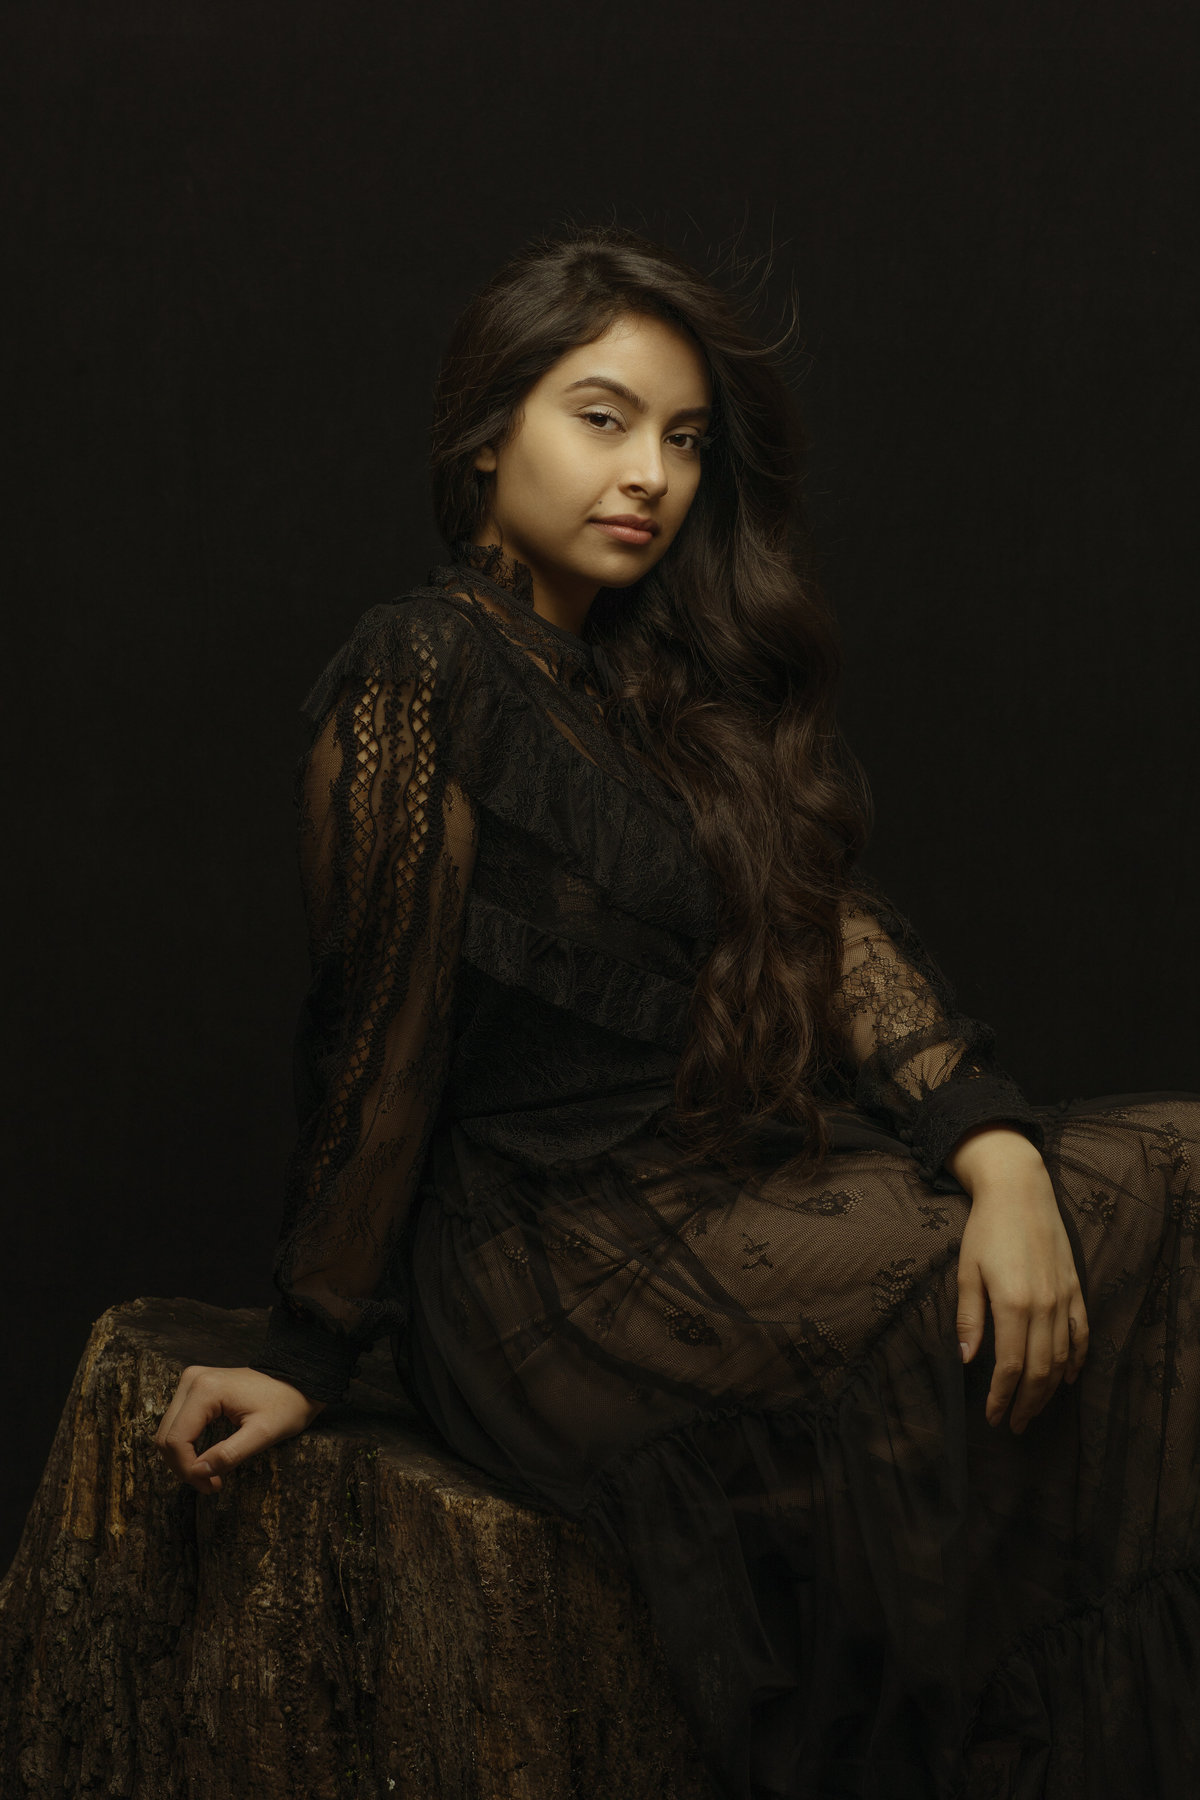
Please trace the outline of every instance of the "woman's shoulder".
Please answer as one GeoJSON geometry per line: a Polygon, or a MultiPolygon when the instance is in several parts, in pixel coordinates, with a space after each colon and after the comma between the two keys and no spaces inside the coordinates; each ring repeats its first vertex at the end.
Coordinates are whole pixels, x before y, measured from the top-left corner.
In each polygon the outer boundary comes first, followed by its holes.
{"type": "Polygon", "coordinates": [[[486,652],[486,638],[468,612],[443,593],[419,586],[364,609],[345,640],[326,665],[303,702],[302,710],[314,723],[322,718],[348,681],[419,681],[424,688],[446,696],[463,677],[479,677],[486,652]]]}

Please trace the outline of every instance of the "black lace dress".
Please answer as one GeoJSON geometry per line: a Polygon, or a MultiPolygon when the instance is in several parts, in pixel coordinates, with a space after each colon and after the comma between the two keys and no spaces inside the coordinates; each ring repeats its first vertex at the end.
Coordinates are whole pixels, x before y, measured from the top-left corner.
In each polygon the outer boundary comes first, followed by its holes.
{"type": "Polygon", "coordinates": [[[714,1166],[681,1171],[664,1124],[694,976],[713,939],[717,900],[680,803],[597,717],[608,674],[601,651],[534,613],[528,569],[463,542],[422,588],[367,612],[304,703],[314,730],[297,785],[313,977],[297,1031],[298,1144],[290,1166],[269,1333],[257,1366],[326,1401],[343,1397],[361,1350],[387,1335],[411,1397],[448,1446],[506,1486],[569,1513],[646,1594],[682,1707],[722,1800],[982,1795],[1116,1800],[1196,1792],[1200,1682],[1199,1095],[1143,1094],[1032,1108],[993,1063],[988,1029],[955,1013],[945,982],[889,907],[845,914],[841,1057],[854,1101],[829,1101],[835,1149],[815,1180],[771,1175],[800,1145],[791,1126],[762,1134],[763,1179],[748,1188],[714,1166]],[[989,1347],[964,1371],[956,1343],[956,1253],[969,1202],[942,1165],[963,1130],[985,1120],[1011,1121],[1041,1145],[1084,1276],[1092,1339],[1085,1372],[1018,1436],[985,1424],[989,1347]]]}

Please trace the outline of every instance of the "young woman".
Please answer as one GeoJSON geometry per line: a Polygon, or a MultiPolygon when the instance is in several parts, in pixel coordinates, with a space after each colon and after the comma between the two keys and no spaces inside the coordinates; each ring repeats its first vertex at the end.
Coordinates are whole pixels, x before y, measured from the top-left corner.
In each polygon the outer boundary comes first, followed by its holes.
{"type": "Polygon", "coordinates": [[[1200,1771],[1194,1709],[1200,1652],[1199,1096],[1174,1092],[1032,1107],[993,1062],[990,1030],[963,1015],[907,925],[854,871],[866,831],[867,791],[834,726],[835,635],[804,568],[798,514],[797,436],[779,369],[713,285],[663,248],[609,229],[535,244],[499,272],[460,319],[439,377],[432,463],[436,515],[453,559],[396,601],[369,609],[305,701],[313,731],[297,787],[313,975],[298,1034],[300,1136],[290,1170],[269,1336],[249,1369],[187,1368],[156,1440],[180,1478],[208,1494],[245,1458],[303,1429],[347,1388],[361,1350],[387,1335],[412,1401],[449,1446],[500,1481],[574,1517],[645,1592],[683,1710],[725,1800],[799,1800],[799,1796],[1127,1796],[1191,1792],[1200,1771]],[[195,1440],[222,1413],[238,1428],[199,1459],[195,1440]]]}

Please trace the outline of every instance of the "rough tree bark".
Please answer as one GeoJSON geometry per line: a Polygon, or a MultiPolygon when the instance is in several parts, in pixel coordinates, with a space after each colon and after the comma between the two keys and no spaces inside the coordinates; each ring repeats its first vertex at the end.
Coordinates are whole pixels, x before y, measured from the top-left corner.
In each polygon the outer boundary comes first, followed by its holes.
{"type": "Polygon", "coordinates": [[[712,1790],[671,1696],[644,1602],[569,1520],[513,1502],[423,1434],[395,1378],[386,1346],[365,1358],[348,1402],[327,1408],[306,1432],[245,1463],[212,1498],[180,1485],[165,1467],[152,1438],[185,1364],[243,1365],[261,1337],[262,1311],[225,1311],[185,1299],[141,1299],[111,1308],[94,1325],[14,1562],[0,1589],[0,1786],[4,1800],[122,1796],[122,1800],[627,1800],[711,1800],[712,1790]]]}

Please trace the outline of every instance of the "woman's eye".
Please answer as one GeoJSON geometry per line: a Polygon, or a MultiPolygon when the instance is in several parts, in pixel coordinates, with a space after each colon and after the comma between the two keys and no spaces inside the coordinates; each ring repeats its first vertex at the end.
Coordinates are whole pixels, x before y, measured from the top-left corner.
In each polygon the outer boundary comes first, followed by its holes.
{"type": "MultiPolygon", "coordinates": [[[[680,443],[682,448],[689,454],[698,454],[711,440],[702,434],[693,432],[670,433],[668,442],[680,443]]],[[[609,422],[620,426],[621,420],[615,415],[598,410],[590,410],[579,416],[588,421],[599,420],[599,424],[596,429],[603,431],[609,422]]]]}

